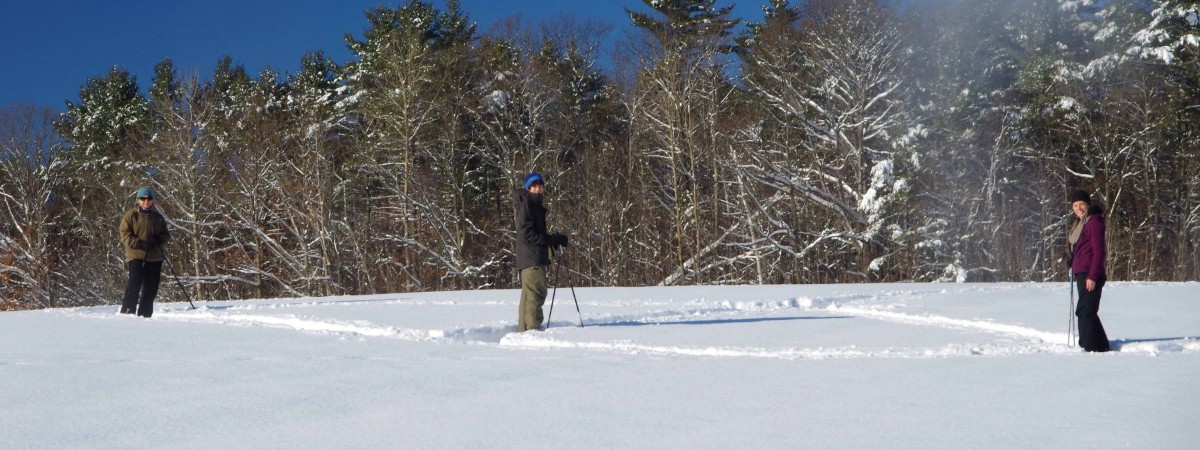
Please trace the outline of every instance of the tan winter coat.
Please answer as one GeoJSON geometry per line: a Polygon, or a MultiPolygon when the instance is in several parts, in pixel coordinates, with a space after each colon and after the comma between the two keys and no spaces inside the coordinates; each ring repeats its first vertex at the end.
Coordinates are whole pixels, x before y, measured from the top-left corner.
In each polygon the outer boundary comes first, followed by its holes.
{"type": "Polygon", "coordinates": [[[143,212],[140,207],[135,206],[122,217],[119,228],[121,240],[126,252],[127,261],[137,260],[154,261],[164,261],[164,253],[161,247],[171,238],[164,218],[155,208],[143,212]],[[133,247],[138,241],[151,242],[153,237],[160,243],[148,251],[135,248],[133,247]]]}

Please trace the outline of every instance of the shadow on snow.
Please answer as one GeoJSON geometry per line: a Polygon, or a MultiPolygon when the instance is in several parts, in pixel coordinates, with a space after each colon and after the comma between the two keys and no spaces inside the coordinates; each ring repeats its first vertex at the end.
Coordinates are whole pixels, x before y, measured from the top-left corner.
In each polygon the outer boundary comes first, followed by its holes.
{"type": "Polygon", "coordinates": [[[1185,341],[1195,341],[1200,340],[1200,336],[1187,336],[1185,337],[1155,338],[1137,339],[1126,339],[1110,340],[1110,346],[1113,350],[1120,351],[1121,348],[1129,345],[1161,343],[1185,341]]]}
{"type": "Polygon", "coordinates": [[[587,324],[588,326],[605,327],[622,327],[645,326],[672,325],[713,325],[768,322],[781,321],[810,320],[843,319],[855,318],[852,316],[825,316],[821,317],[807,316],[803,317],[784,317],[762,318],[718,319],[710,319],[689,321],[685,320],[679,321],[665,321],[657,322],[635,321],[623,321],[587,324]]]}

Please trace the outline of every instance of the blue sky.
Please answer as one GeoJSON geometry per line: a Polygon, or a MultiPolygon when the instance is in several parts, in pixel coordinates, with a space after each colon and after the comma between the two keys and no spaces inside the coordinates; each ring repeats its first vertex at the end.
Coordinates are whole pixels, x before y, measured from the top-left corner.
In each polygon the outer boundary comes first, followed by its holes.
{"type": "MultiPolygon", "coordinates": [[[[343,39],[345,32],[360,37],[367,23],[362,12],[377,5],[394,7],[403,1],[357,0],[214,0],[203,1],[123,0],[102,1],[24,0],[7,3],[0,17],[0,44],[3,48],[0,70],[0,106],[22,102],[64,110],[65,100],[77,101],[79,89],[89,78],[105,74],[111,66],[120,65],[134,74],[143,90],[150,84],[155,63],[170,57],[181,74],[208,77],[220,56],[227,54],[255,75],[268,66],[282,72],[296,71],[303,53],[320,49],[340,64],[351,59],[343,39]]],[[[619,28],[629,24],[622,7],[649,12],[640,0],[461,0],[462,9],[479,25],[479,31],[486,31],[496,20],[514,14],[536,21],[561,15],[601,20],[619,28]]],[[[717,1],[718,7],[736,3],[735,15],[761,21],[761,5],[767,0],[717,1]]],[[[433,0],[440,9],[446,0],[433,0]]]]}

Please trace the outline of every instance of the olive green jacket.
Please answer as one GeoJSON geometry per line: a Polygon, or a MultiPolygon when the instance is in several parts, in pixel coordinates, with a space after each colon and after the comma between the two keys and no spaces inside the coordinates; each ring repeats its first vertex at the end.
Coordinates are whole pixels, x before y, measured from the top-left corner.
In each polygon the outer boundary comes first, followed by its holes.
{"type": "Polygon", "coordinates": [[[140,207],[135,206],[122,217],[119,229],[121,241],[125,249],[127,261],[137,260],[154,261],[161,261],[165,259],[162,247],[171,237],[164,217],[154,208],[143,212],[140,207]],[[157,240],[158,244],[147,250],[134,248],[139,241],[151,243],[157,240]]]}

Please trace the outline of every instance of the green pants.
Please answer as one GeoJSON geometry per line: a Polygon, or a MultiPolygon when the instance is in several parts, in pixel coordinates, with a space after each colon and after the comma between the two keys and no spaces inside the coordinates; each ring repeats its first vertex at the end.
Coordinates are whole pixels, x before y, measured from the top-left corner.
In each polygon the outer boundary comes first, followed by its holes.
{"type": "Polygon", "coordinates": [[[540,330],[543,319],[542,309],[547,295],[547,279],[545,266],[532,266],[522,270],[520,276],[522,288],[519,309],[519,314],[517,331],[521,332],[529,330],[540,330]]]}

